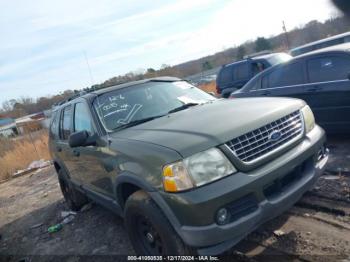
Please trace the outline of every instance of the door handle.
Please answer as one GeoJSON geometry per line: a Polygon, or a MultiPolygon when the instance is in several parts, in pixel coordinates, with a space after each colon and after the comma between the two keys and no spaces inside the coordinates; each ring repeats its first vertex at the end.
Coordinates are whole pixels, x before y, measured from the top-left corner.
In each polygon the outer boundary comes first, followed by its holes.
{"type": "Polygon", "coordinates": [[[62,150],[62,148],[58,146],[57,145],[56,150],[59,152],[63,151],[62,150]]]}
{"type": "Polygon", "coordinates": [[[77,157],[81,156],[80,155],[80,151],[76,150],[73,150],[73,155],[77,157]]]}
{"type": "Polygon", "coordinates": [[[305,90],[308,92],[315,92],[320,90],[321,88],[316,86],[314,87],[312,87],[305,90]]]}

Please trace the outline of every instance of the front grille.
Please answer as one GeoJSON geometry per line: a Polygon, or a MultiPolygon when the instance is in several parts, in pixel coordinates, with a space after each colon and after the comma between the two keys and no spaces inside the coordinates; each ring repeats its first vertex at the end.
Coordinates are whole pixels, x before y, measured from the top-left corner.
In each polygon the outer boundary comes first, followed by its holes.
{"type": "Polygon", "coordinates": [[[243,162],[248,163],[255,161],[281,146],[291,141],[299,138],[303,133],[303,120],[300,111],[296,111],[268,124],[245,134],[238,137],[226,143],[228,147],[232,150],[237,158],[243,162]]]}

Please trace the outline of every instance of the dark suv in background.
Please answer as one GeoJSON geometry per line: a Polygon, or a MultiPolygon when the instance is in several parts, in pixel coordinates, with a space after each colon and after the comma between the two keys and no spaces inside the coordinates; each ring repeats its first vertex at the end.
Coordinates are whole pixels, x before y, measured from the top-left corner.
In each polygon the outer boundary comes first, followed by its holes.
{"type": "Polygon", "coordinates": [[[288,61],[292,57],[285,53],[267,53],[261,54],[252,55],[243,60],[222,66],[217,76],[216,81],[216,85],[217,93],[226,99],[234,91],[242,87],[253,77],[257,74],[270,67],[279,63],[288,61]]]}
{"type": "Polygon", "coordinates": [[[329,133],[341,133],[345,134],[350,132],[350,82],[349,78],[350,70],[350,43],[329,47],[311,52],[297,57],[287,62],[275,66],[258,75],[254,78],[241,89],[231,94],[232,98],[265,96],[284,97],[291,97],[303,99],[310,106],[314,113],[317,122],[329,133]]]}

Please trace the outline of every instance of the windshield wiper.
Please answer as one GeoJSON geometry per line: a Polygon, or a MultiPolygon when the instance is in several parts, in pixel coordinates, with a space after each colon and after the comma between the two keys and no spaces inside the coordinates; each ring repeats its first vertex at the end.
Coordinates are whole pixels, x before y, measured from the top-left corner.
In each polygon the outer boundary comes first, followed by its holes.
{"type": "Polygon", "coordinates": [[[186,103],[188,104],[184,104],[180,106],[169,111],[168,114],[169,114],[183,110],[188,108],[191,107],[198,105],[200,104],[198,103],[186,103]]]}
{"type": "Polygon", "coordinates": [[[122,125],[114,129],[114,131],[122,129],[133,126],[137,125],[153,120],[157,118],[163,117],[164,116],[168,114],[163,114],[165,115],[161,115],[149,117],[145,118],[132,121],[128,123],[122,125]]]}

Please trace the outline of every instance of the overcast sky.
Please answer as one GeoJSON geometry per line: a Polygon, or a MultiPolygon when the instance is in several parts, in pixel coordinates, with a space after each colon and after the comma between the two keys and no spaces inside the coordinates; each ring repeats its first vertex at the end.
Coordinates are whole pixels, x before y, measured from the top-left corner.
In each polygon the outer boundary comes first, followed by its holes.
{"type": "Polygon", "coordinates": [[[88,57],[92,72],[94,83],[100,83],[113,76],[143,68],[153,67],[157,69],[164,63],[172,65],[211,54],[260,36],[268,36],[282,33],[282,19],[286,22],[287,28],[291,29],[314,19],[323,21],[335,13],[335,9],[330,5],[328,0],[235,0],[228,1],[198,0],[181,0],[177,1],[161,0],[130,0],[126,1],[116,0],[62,0],[58,1],[44,0],[0,0],[0,103],[6,100],[23,96],[36,97],[55,94],[66,89],[79,89],[92,85],[84,54],[88,57]]]}

